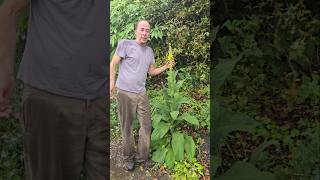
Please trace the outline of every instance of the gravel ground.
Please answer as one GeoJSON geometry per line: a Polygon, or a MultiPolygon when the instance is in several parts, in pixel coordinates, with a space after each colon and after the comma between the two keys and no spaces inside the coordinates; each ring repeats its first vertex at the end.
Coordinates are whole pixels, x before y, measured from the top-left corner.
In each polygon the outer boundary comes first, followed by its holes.
{"type": "Polygon", "coordinates": [[[149,169],[145,169],[141,166],[136,166],[134,171],[130,172],[123,169],[122,154],[122,147],[121,138],[112,138],[110,144],[110,161],[111,165],[110,168],[110,178],[113,180],[169,180],[168,176],[164,176],[160,177],[155,176],[156,173],[155,170],[149,169]]]}

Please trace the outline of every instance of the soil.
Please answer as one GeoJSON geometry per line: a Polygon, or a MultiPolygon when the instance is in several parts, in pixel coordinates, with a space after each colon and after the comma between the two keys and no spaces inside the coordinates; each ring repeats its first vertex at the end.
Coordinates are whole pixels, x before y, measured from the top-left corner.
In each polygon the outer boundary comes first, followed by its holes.
{"type": "Polygon", "coordinates": [[[122,155],[122,145],[121,138],[112,138],[110,144],[110,164],[111,162],[110,171],[110,179],[115,180],[166,180],[170,179],[168,176],[163,174],[159,175],[158,171],[156,168],[148,169],[143,168],[145,167],[140,166],[136,166],[134,170],[135,171],[128,171],[124,170],[123,166],[122,155]]]}

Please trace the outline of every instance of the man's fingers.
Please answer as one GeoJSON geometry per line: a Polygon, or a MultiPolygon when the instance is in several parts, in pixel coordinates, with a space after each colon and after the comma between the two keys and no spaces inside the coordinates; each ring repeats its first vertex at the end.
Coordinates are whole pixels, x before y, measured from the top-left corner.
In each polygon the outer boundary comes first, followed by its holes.
{"type": "Polygon", "coordinates": [[[0,107],[0,112],[5,112],[11,109],[11,106],[7,104],[8,105],[4,105],[0,107]]]}
{"type": "Polygon", "coordinates": [[[5,112],[0,112],[0,118],[8,118],[9,116],[9,114],[5,112]]]}
{"type": "Polygon", "coordinates": [[[9,104],[10,104],[10,99],[12,96],[14,88],[13,84],[15,83],[12,83],[12,85],[7,87],[7,89],[4,89],[0,90],[0,108],[9,104]]]}
{"type": "Polygon", "coordinates": [[[7,108],[8,110],[9,104],[7,100],[4,99],[6,98],[2,98],[0,105],[0,112],[2,112],[6,110],[7,108]]]}

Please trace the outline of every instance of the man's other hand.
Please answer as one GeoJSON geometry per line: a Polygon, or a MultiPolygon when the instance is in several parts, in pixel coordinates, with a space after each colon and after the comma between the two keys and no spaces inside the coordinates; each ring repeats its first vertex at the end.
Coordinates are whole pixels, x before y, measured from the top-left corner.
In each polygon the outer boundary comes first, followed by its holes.
{"type": "Polygon", "coordinates": [[[0,118],[7,117],[10,115],[11,111],[10,100],[13,93],[14,88],[15,80],[13,75],[7,75],[9,74],[4,71],[6,70],[1,70],[0,73],[0,118]]]}

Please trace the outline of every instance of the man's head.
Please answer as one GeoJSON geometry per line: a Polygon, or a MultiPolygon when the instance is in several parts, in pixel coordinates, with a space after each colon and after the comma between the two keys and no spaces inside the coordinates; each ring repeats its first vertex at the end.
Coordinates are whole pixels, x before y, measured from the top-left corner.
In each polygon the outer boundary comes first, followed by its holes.
{"type": "Polygon", "coordinates": [[[141,20],[137,22],[135,26],[135,30],[136,42],[142,45],[146,44],[149,38],[150,32],[150,23],[149,25],[148,21],[145,20],[141,20]]]}

